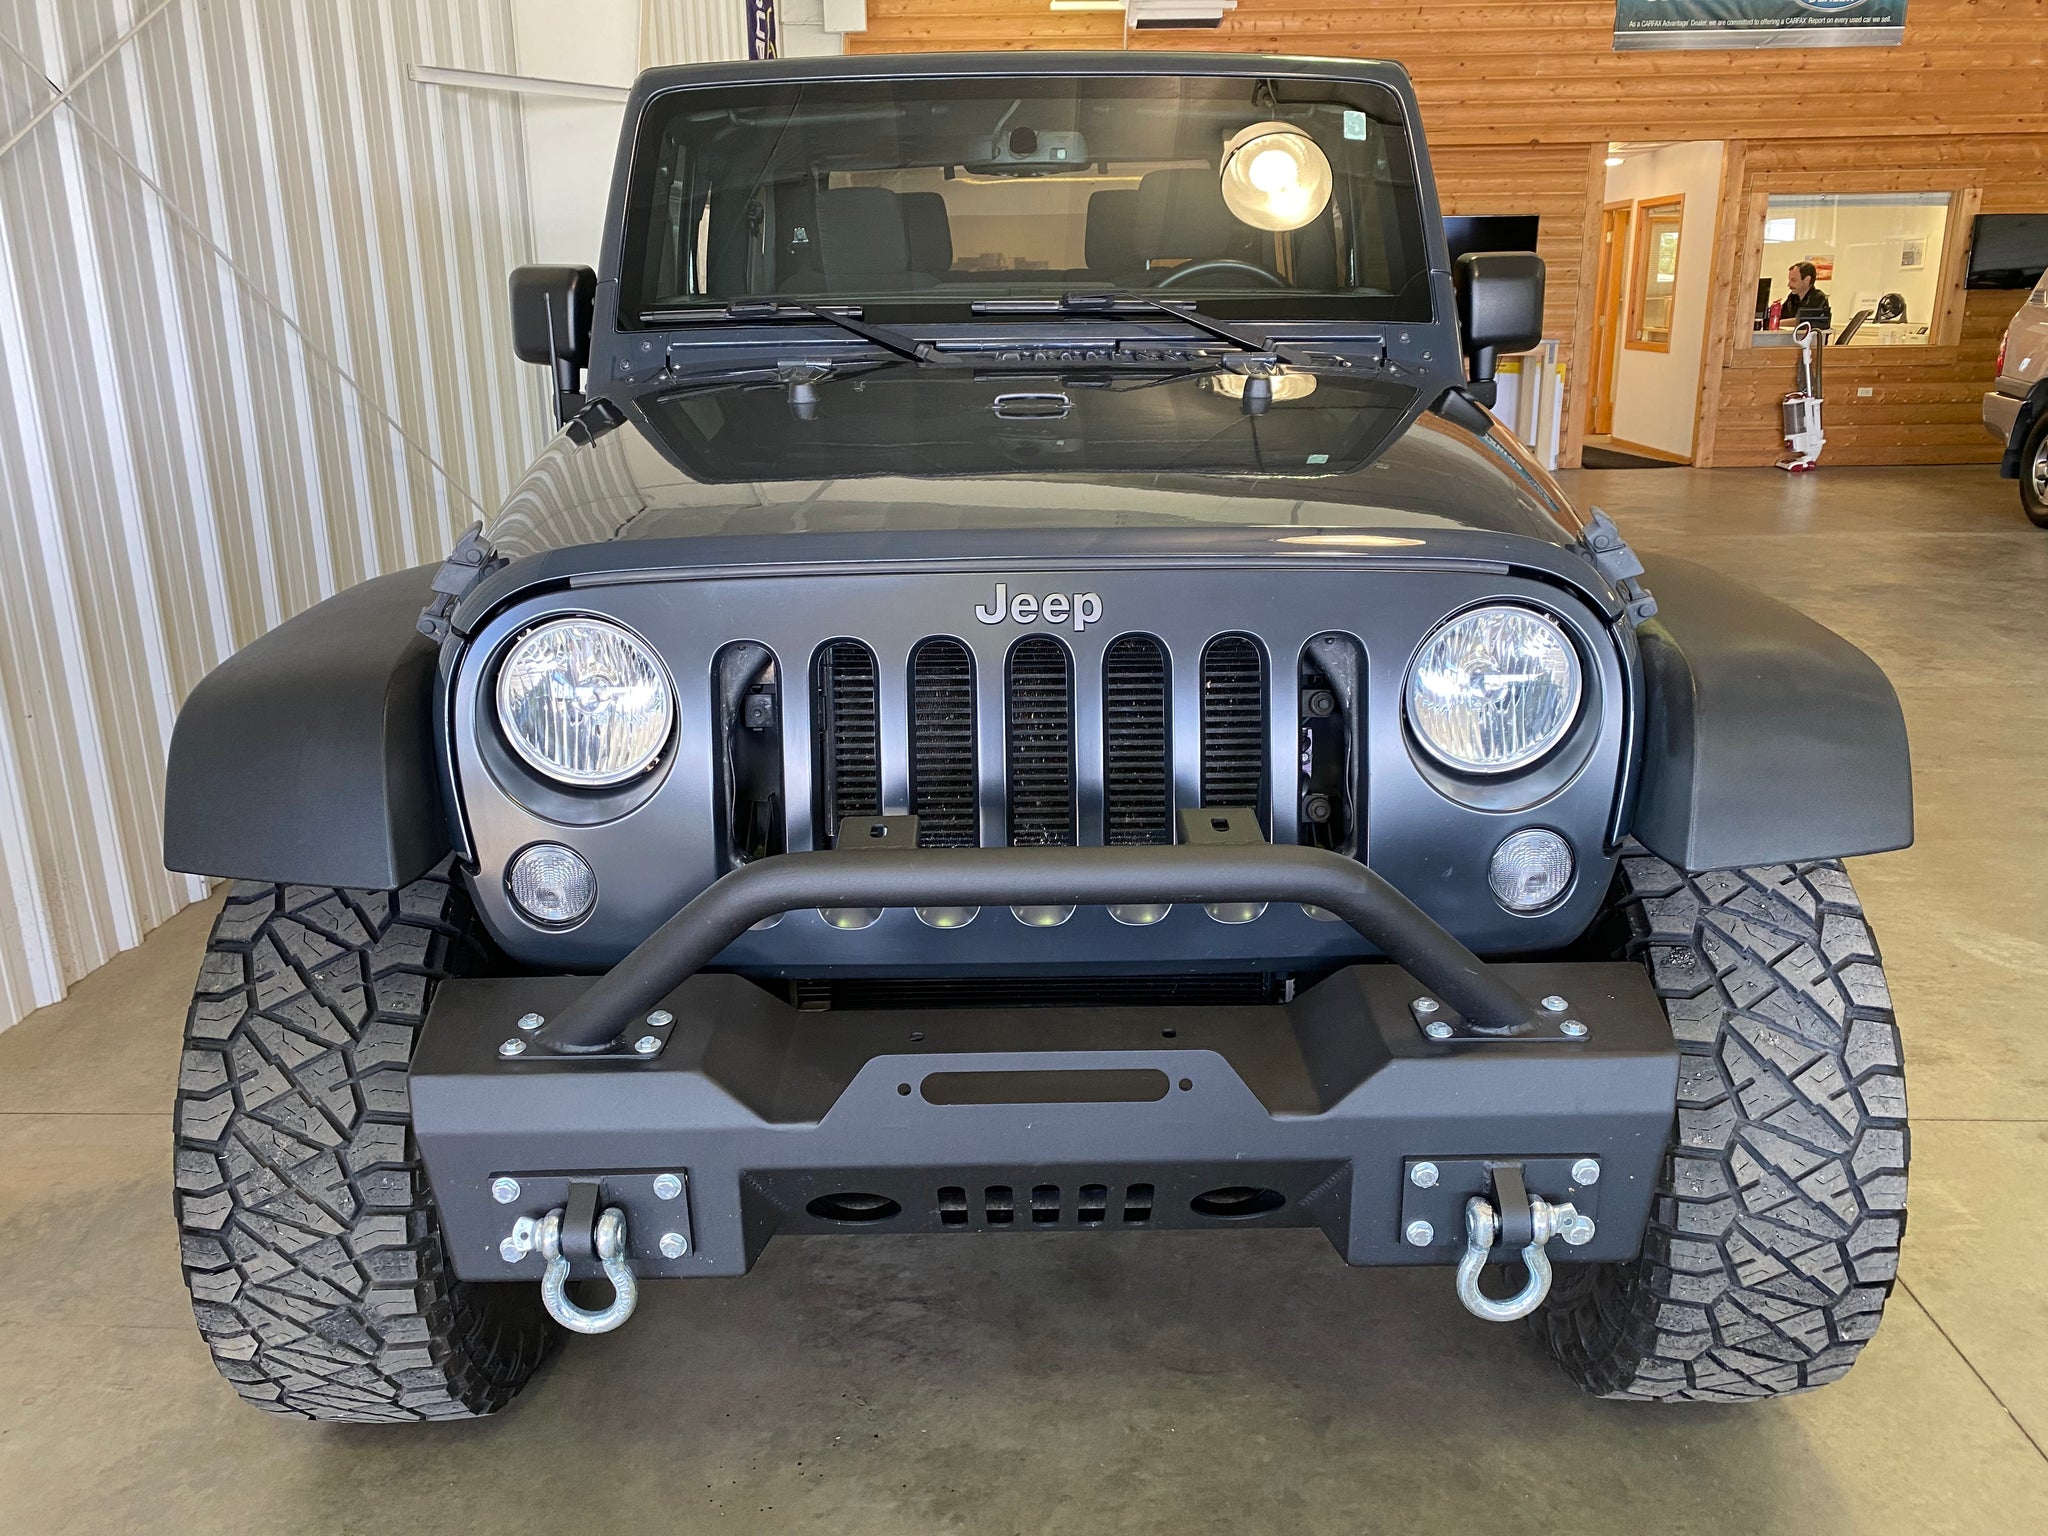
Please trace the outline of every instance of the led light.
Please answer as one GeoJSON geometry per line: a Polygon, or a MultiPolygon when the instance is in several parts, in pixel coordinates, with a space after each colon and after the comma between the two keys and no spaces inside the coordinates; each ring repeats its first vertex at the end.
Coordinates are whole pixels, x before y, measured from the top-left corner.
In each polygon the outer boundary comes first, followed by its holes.
{"type": "Polygon", "coordinates": [[[1515,832],[1501,842],[1491,857],[1488,882],[1498,902],[1508,911],[1524,914],[1539,912],[1555,904],[1570,887],[1575,869],[1570,845],[1557,832],[1534,827],[1515,832]]]}
{"type": "Polygon", "coordinates": [[[1473,610],[1446,623],[1427,640],[1412,663],[1406,688],[1407,719],[1423,747],[1448,767],[1471,773],[1498,774],[1535,762],[1561,740],[1575,719],[1582,691],[1578,655],[1555,619],[1523,607],[1499,606],[1473,610]]]}
{"type": "Polygon", "coordinates": [[[513,901],[525,916],[547,926],[565,926],[578,922],[589,913],[596,899],[596,880],[590,865],[574,850],[559,844],[541,843],[527,847],[516,856],[507,872],[506,882],[513,901]]]}
{"type": "Polygon", "coordinates": [[[1255,228],[1274,232],[1300,229],[1318,217],[1330,203],[1334,178],[1328,157],[1312,138],[1283,122],[1257,123],[1239,131],[1226,144],[1220,174],[1222,195],[1233,216],[1255,228]]]}
{"type": "Polygon", "coordinates": [[[675,699],[667,675],[651,650],[624,628],[592,618],[565,618],[543,623],[520,638],[500,668],[496,692],[498,719],[512,746],[529,765],[552,778],[573,785],[594,787],[619,783],[647,769],[666,746],[674,723],[675,699]]]}
{"type": "Polygon", "coordinates": [[[1205,903],[1205,911],[1212,920],[1225,925],[1240,925],[1254,921],[1264,914],[1268,905],[1262,902],[1205,903]]]}
{"type": "Polygon", "coordinates": [[[1073,905],[1015,905],[1010,909],[1016,920],[1028,926],[1047,928],[1061,926],[1072,917],[1076,909],[1073,905]]]}
{"type": "Polygon", "coordinates": [[[981,909],[977,906],[920,906],[915,909],[916,916],[927,926],[942,930],[962,928],[973,922],[981,909]]]}
{"type": "Polygon", "coordinates": [[[1113,904],[1107,909],[1113,921],[1126,926],[1148,926],[1164,920],[1171,911],[1171,905],[1163,903],[1113,904]]]}

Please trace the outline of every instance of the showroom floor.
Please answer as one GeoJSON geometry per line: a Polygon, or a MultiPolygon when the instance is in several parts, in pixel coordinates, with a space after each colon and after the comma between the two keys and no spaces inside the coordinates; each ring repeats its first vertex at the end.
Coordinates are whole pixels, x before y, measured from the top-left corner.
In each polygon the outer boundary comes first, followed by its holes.
{"type": "Polygon", "coordinates": [[[2013,486],[1985,470],[1833,470],[1795,481],[1769,471],[1585,472],[1573,493],[1606,506],[1640,546],[1693,556],[1789,599],[1870,651],[1899,685],[1917,752],[1920,845],[1852,866],[1887,954],[1907,1046],[1915,1128],[1911,1234],[1884,1330],[1846,1381],[1817,1394],[1763,1407],[1662,1409],[1596,1402],[1571,1391],[1525,1332],[1476,1323],[1456,1306],[1447,1272],[1351,1272],[1315,1233],[792,1240],[773,1245],[749,1278],[654,1289],[624,1332],[571,1344],[516,1407],[492,1422],[406,1429],[322,1427],[255,1414],[217,1380],[188,1318],[170,1220],[170,1097],[183,1007],[210,911],[192,909],[0,1042],[0,1532],[404,1533],[826,1528],[838,1536],[935,1532],[1350,1533],[1474,1527],[1601,1532],[2020,1532],[2048,1528],[2048,862],[2048,539],[2021,519],[2013,486]]]}

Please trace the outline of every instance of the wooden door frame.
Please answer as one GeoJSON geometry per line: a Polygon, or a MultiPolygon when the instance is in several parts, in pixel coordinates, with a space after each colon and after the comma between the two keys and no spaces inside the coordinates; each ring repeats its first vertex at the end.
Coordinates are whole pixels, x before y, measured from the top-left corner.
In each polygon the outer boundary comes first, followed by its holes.
{"type": "Polygon", "coordinates": [[[1635,225],[1635,205],[1632,200],[1604,201],[1599,206],[1600,249],[1594,272],[1591,333],[1587,371],[1587,389],[1583,410],[1587,433],[1597,435],[1612,433],[1613,384],[1617,373],[1630,286],[1628,272],[1635,225]],[[1605,346],[1600,341],[1603,320],[1612,319],[1605,346]],[[1605,424],[1598,419],[1603,399],[1606,406],[1605,424]],[[1615,238],[1608,242],[1610,228],[1615,238]]]}

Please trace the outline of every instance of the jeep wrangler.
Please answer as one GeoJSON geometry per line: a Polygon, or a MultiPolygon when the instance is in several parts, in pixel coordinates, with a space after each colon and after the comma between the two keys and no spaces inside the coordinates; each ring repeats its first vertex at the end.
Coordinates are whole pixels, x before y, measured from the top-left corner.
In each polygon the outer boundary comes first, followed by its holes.
{"type": "Polygon", "coordinates": [[[1908,1145],[1899,1043],[1877,949],[1840,860],[1911,841],[1908,750],[1895,694],[1866,656],[1797,612],[1684,560],[1640,557],[1598,509],[1580,510],[1492,413],[1498,360],[1540,340],[1544,269],[1533,253],[1449,254],[1409,79],[1387,63],[1152,54],[829,59],[650,71],[630,93],[600,266],[512,274],[513,348],[549,370],[561,430],[503,506],[436,566],[375,578],[297,616],[214,671],[183,707],[168,764],[166,863],[230,880],[189,1013],[177,1109],[176,1207],[197,1321],[224,1377],[260,1408],[322,1420],[450,1419],[498,1410],[562,1337],[628,1326],[643,1284],[743,1274],[776,1235],[1320,1228],[1348,1264],[1438,1266],[1477,1319],[1530,1319],[1570,1378],[1595,1394],[1652,1401],[1762,1399],[1842,1376],[1879,1323],[1902,1236],[1908,1145]]]}

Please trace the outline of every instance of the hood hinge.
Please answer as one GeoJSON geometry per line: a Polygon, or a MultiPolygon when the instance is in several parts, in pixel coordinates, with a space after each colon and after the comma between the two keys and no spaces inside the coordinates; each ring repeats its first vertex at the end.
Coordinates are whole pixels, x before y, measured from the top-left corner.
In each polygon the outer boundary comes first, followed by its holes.
{"type": "Polygon", "coordinates": [[[461,599],[485,576],[510,563],[508,559],[498,555],[484,536],[484,525],[480,520],[462,536],[434,576],[430,585],[435,595],[424,608],[417,622],[418,631],[438,643],[447,640],[452,632],[452,616],[461,599]]]}
{"type": "Polygon", "coordinates": [[[1644,574],[1644,566],[1623,537],[1613,521],[1601,508],[1591,507],[1592,518],[1582,533],[1582,545],[1595,566],[1615,588],[1632,623],[1640,624],[1658,612],[1656,600],[1638,578],[1644,574]]]}

